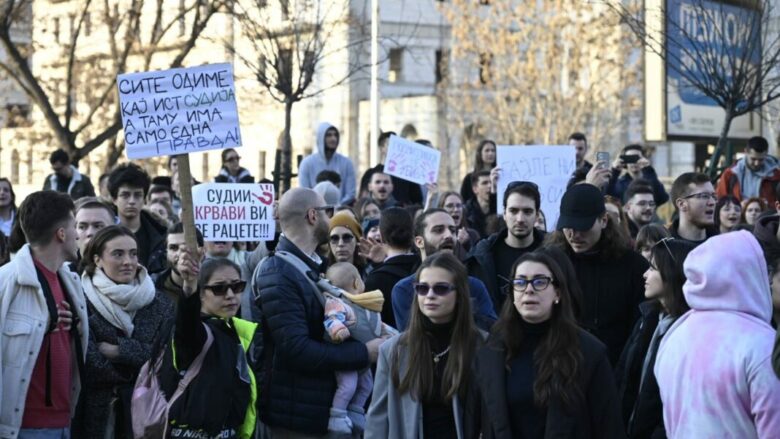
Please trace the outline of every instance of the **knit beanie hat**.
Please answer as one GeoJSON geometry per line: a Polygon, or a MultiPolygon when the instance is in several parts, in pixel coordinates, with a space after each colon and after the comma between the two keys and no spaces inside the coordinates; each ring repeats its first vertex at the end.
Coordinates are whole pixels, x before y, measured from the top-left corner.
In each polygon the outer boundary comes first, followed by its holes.
{"type": "Polygon", "coordinates": [[[340,196],[340,192],[339,188],[335,186],[332,182],[328,181],[323,181],[314,186],[312,189],[316,192],[323,197],[327,205],[335,206],[339,206],[340,196]]]}
{"type": "Polygon", "coordinates": [[[349,229],[358,240],[363,236],[360,226],[349,211],[342,211],[336,213],[330,220],[330,225],[329,230],[332,231],[336,227],[345,227],[349,229]]]}

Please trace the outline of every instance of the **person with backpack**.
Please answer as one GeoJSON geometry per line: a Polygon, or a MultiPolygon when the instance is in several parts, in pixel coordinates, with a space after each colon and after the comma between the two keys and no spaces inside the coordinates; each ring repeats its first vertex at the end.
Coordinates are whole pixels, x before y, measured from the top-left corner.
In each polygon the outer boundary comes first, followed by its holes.
{"type": "MultiPolygon", "coordinates": [[[[183,298],[179,301],[173,337],[162,352],[162,363],[158,373],[160,388],[169,404],[164,438],[183,438],[198,437],[228,439],[248,439],[253,437],[257,420],[256,405],[258,390],[254,370],[258,367],[253,353],[259,352],[261,339],[257,324],[236,317],[246,284],[241,278],[240,267],[231,261],[223,258],[206,260],[201,266],[188,248],[179,255],[177,266],[183,280],[183,298]],[[189,368],[198,370],[194,377],[186,375],[189,368]],[[186,380],[183,391],[177,390],[182,380],[186,380]]],[[[134,419],[134,426],[142,420],[134,419]]],[[[133,411],[134,418],[141,415],[133,411]]]]}
{"type": "Polygon", "coordinates": [[[94,235],[86,247],[82,260],[84,270],[81,280],[88,303],[90,340],[87,350],[84,401],[85,414],[83,432],[74,436],[86,438],[102,439],[106,437],[121,439],[132,437],[130,410],[131,396],[134,383],[140,369],[151,357],[151,350],[167,320],[172,319],[174,312],[173,302],[162,292],[158,293],[152,280],[144,267],[139,265],[136,239],[132,232],[123,226],[114,225],[103,228],[94,235]]]}

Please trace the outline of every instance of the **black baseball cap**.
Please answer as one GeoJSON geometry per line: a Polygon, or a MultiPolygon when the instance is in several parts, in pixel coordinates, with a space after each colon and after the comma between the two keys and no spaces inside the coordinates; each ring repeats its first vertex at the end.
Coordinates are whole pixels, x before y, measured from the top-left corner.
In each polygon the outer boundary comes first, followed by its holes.
{"type": "Polygon", "coordinates": [[[557,230],[568,228],[580,231],[590,230],[598,217],[599,218],[606,210],[603,196],[600,189],[590,184],[576,184],[570,188],[565,192],[561,201],[560,214],[557,224],[557,230]]]}

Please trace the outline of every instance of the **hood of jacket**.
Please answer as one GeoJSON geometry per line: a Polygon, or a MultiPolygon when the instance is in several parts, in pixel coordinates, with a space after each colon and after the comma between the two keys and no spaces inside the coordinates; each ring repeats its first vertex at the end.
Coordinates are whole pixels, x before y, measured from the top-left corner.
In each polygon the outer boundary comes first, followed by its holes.
{"type": "Polygon", "coordinates": [[[687,280],[683,288],[684,295],[692,310],[703,311],[728,311],[744,313],[754,316],[765,322],[770,322],[772,308],[769,278],[761,247],[755,237],[747,231],[738,231],[712,237],[692,251],[684,261],[684,270],[687,280]],[[724,264],[724,255],[729,255],[729,262],[724,264]]]}
{"type": "Polygon", "coordinates": [[[317,151],[325,160],[325,136],[328,129],[335,128],[340,138],[340,133],[338,133],[338,129],[333,125],[327,122],[322,122],[318,127],[316,135],[316,141],[317,151]]]}
{"type": "Polygon", "coordinates": [[[779,160],[773,156],[767,154],[762,167],[759,171],[748,170],[746,158],[739,159],[732,169],[741,182],[746,172],[752,172],[757,176],[761,178],[771,177],[779,166],[780,168],[780,160],[779,160]]]}

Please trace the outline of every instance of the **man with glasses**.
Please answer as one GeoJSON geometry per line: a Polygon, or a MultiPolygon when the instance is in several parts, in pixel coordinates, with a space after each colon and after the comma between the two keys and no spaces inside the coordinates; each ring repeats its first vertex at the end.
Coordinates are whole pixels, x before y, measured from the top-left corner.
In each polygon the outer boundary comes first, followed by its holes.
{"type": "Polygon", "coordinates": [[[724,171],[717,185],[717,192],[718,196],[732,195],[742,201],[752,197],[761,197],[772,207],[777,200],[774,188],[780,181],[780,160],[768,154],[769,143],[764,137],[756,136],[748,140],[745,150],[745,156],[737,161],[734,165],[724,171]]]}
{"type": "Polygon", "coordinates": [[[222,164],[223,165],[219,173],[215,178],[214,181],[220,183],[254,183],[255,180],[248,170],[240,166],[240,160],[241,158],[236,150],[232,148],[222,150],[221,154],[222,164]]]}
{"type": "Polygon", "coordinates": [[[629,220],[628,225],[631,238],[636,239],[639,229],[645,225],[650,224],[655,217],[657,205],[655,199],[653,189],[646,180],[638,179],[631,183],[625,193],[625,211],[629,220]]]}
{"type": "MultiPolygon", "coordinates": [[[[452,218],[444,209],[433,208],[427,210],[416,219],[414,227],[414,242],[423,260],[438,252],[453,252],[456,246],[456,227],[452,218]]],[[[492,302],[484,284],[477,278],[469,276],[469,286],[475,323],[483,330],[488,330],[497,319],[492,302]]],[[[398,329],[402,331],[406,329],[409,319],[409,313],[415,292],[414,291],[415,275],[413,274],[400,280],[393,289],[391,294],[393,311],[398,329]]]]}
{"type": "Polygon", "coordinates": [[[717,198],[714,188],[707,175],[700,173],[690,172],[679,175],[672,185],[671,195],[678,217],[669,228],[671,234],[674,238],[686,240],[697,246],[718,233],[714,225],[714,215],[717,198]]]}
{"type": "Polygon", "coordinates": [[[531,182],[513,182],[508,185],[503,197],[504,210],[503,217],[506,228],[479,242],[469,255],[465,261],[469,274],[481,280],[487,288],[497,314],[510,291],[511,268],[519,257],[538,248],[544,239],[546,233],[533,227],[539,216],[541,198],[537,185],[531,182]]]}
{"type": "Polygon", "coordinates": [[[307,188],[293,188],[280,198],[278,213],[282,234],[275,252],[284,251],[288,258],[296,258],[308,269],[305,275],[295,266],[275,254],[268,257],[255,271],[253,288],[256,304],[262,312],[260,324],[263,329],[263,357],[260,362],[269,366],[268,372],[259,377],[258,384],[265,396],[259,399],[260,437],[282,437],[311,438],[326,437],[331,406],[336,389],[335,370],[362,370],[376,360],[382,340],[377,338],[365,344],[349,339],[337,345],[324,340],[323,318],[324,308],[320,300],[321,294],[313,284],[322,274],[322,261],[315,251],[329,240],[328,207],[317,193],[307,188]]]}

